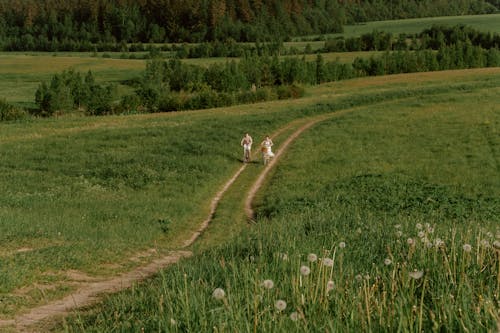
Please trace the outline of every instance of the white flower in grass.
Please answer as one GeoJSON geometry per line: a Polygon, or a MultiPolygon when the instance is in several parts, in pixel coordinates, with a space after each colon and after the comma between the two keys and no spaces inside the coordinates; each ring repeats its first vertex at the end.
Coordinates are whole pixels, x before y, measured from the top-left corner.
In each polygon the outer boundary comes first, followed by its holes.
{"type": "Polygon", "coordinates": [[[287,303],[283,300],[277,300],[275,303],[275,307],[278,311],[282,311],[286,309],[287,303]]]}
{"type": "Polygon", "coordinates": [[[300,267],[300,273],[302,276],[306,276],[310,274],[311,271],[309,267],[304,265],[300,267]]]}
{"type": "Polygon", "coordinates": [[[355,277],[355,278],[357,282],[361,282],[363,278],[361,274],[357,274],[355,277]]]}
{"type": "Polygon", "coordinates": [[[500,250],[500,241],[496,240],[495,242],[494,240],[493,246],[495,249],[500,250]]]}
{"type": "Polygon", "coordinates": [[[297,312],[292,312],[290,315],[290,319],[293,321],[297,321],[299,318],[299,316],[297,312]]]}
{"type": "Polygon", "coordinates": [[[427,243],[426,241],[425,246],[429,249],[433,247],[433,243],[427,240],[427,243]]]}
{"type": "Polygon", "coordinates": [[[436,238],[434,242],[434,245],[437,247],[441,247],[445,245],[444,241],[439,238],[436,238]]]}
{"type": "Polygon", "coordinates": [[[412,238],[408,238],[407,241],[408,245],[413,245],[414,244],[414,240],[412,238]]]}
{"type": "Polygon", "coordinates": [[[310,262],[314,262],[318,260],[316,259],[318,259],[316,254],[312,253],[310,253],[307,258],[307,260],[310,262]]]}
{"type": "Polygon", "coordinates": [[[216,288],[213,292],[212,296],[216,299],[218,300],[222,300],[225,296],[225,291],[221,288],[216,288]]]}
{"type": "Polygon", "coordinates": [[[266,289],[272,289],[274,286],[274,282],[272,280],[268,279],[267,279],[262,282],[262,287],[264,287],[266,289]]]}
{"type": "Polygon", "coordinates": [[[330,279],[327,283],[326,287],[326,291],[328,292],[334,289],[334,285],[335,286],[333,281],[331,280],[330,279]]]}
{"type": "Polygon", "coordinates": [[[401,229],[401,224],[398,224],[394,226],[396,229],[401,229]]]}
{"type": "Polygon", "coordinates": [[[343,248],[342,249],[346,247],[346,243],[344,242],[340,242],[339,244],[339,248],[343,248]]]}
{"type": "Polygon", "coordinates": [[[484,239],[482,239],[480,243],[481,245],[482,246],[488,248],[490,247],[490,244],[488,240],[484,239]]]}
{"type": "Polygon", "coordinates": [[[469,244],[464,244],[463,246],[463,250],[468,253],[471,252],[472,248],[473,247],[469,244]]]}
{"type": "Polygon", "coordinates": [[[425,233],[423,231],[419,231],[418,233],[418,237],[422,239],[423,238],[425,237],[425,233]]]}
{"type": "Polygon", "coordinates": [[[387,257],[384,261],[384,265],[388,266],[392,264],[392,260],[388,258],[387,257]]]}
{"type": "Polygon", "coordinates": [[[434,228],[433,227],[429,225],[428,227],[427,225],[427,232],[431,234],[434,232],[434,228]]]}
{"type": "Polygon", "coordinates": [[[329,267],[333,267],[334,262],[333,259],[329,258],[323,258],[322,262],[324,266],[329,267]]]}
{"type": "Polygon", "coordinates": [[[399,238],[403,236],[403,232],[401,230],[397,230],[396,232],[396,236],[399,238]]]}
{"type": "Polygon", "coordinates": [[[177,321],[173,318],[170,319],[170,324],[174,326],[177,324],[177,321]]]}
{"type": "Polygon", "coordinates": [[[421,223],[417,223],[416,226],[417,229],[420,230],[423,228],[422,224],[421,223]]]}
{"type": "Polygon", "coordinates": [[[414,270],[414,271],[409,273],[409,276],[414,279],[416,280],[420,279],[423,275],[423,271],[414,270]]]}

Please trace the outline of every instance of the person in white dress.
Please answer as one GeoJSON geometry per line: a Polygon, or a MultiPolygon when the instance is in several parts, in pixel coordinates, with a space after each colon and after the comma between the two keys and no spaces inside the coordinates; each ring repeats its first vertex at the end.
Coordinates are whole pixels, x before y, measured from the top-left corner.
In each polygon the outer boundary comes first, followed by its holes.
{"type": "Polygon", "coordinates": [[[272,151],[273,142],[268,135],[266,137],[263,142],[262,140],[261,147],[261,148],[263,159],[264,164],[267,164],[270,159],[275,156],[273,152],[272,151]]]}

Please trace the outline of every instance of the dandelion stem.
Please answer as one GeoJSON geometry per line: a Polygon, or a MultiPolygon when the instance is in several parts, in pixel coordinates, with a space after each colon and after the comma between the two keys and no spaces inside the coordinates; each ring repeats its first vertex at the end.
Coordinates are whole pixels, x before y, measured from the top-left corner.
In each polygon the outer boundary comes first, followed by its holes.
{"type": "Polygon", "coordinates": [[[423,312],[423,308],[424,300],[425,290],[427,279],[425,276],[424,279],[422,289],[420,304],[419,313],[419,319],[418,328],[418,332],[422,332],[422,328],[423,312]]]}

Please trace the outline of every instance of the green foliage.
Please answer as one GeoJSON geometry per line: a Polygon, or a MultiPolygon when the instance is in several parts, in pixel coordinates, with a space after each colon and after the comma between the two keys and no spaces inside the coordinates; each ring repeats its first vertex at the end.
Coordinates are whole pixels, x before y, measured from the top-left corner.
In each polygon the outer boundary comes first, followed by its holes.
{"type": "Polygon", "coordinates": [[[89,71],[84,78],[79,72],[69,70],[53,76],[48,86],[44,81],[39,86],[35,94],[35,101],[39,108],[35,113],[42,116],[50,116],[56,113],[68,112],[76,108],[85,107],[87,115],[100,115],[110,113],[112,106],[113,87],[110,85],[106,86],[102,86],[96,83],[92,73],[89,71]]]}
{"type": "Polygon", "coordinates": [[[0,99],[0,122],[7,121],[21,120],[27,118],[28,115],[27,112],[6,102],[5,99],[0,99]]]}

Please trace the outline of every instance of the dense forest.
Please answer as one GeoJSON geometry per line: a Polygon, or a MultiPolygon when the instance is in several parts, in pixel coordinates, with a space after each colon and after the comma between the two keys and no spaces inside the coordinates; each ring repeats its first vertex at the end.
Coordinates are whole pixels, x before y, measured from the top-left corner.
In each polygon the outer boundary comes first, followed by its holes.
{"type": "Polygon", "coordinates": [[[480,14],[497,12],[500,7],[500,0],[391,0],[387,1],[377,0],[0,0],[0,50],[81,51],[112,49],[131,43],[149,43],[223,41],[284,41],[294,36],[340,32],[345,24],[367,21],[451,15],[480,14]]]}

